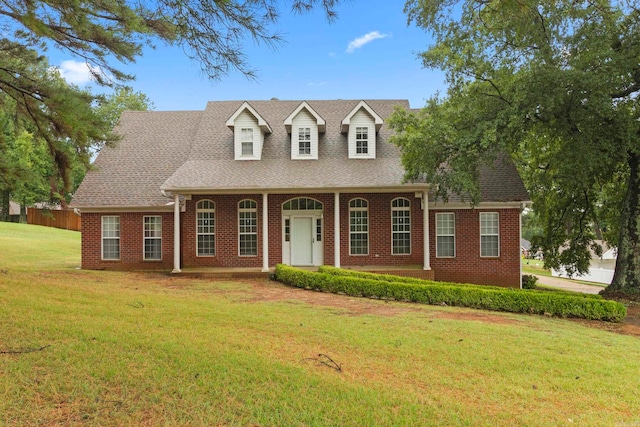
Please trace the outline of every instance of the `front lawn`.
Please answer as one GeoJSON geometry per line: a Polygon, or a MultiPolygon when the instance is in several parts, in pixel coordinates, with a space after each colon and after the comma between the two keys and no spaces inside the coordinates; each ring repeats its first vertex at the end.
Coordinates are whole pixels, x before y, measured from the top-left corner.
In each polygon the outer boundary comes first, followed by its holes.
{"type": "Polygon", "coordinates": [[[522,274],[528,274],[546,276],[551,276],[550,270],[544,268],[544,263],[542,260],[528,259],[521,259],[522,267],[522,274]]]}
{"type": "Polygon", "coordinates": [[[0,222],[0,425],[17,426],[63,425],[67,426],[174,425],[213,426],[269,426],[582,425],[627,425],[640,423],[640,393],[636,384],[640,368],[640,339],[566,320],[363,299],[292,289],[270,281],[217,281],[144,273],[118,273],[79,270],[79,233],[0,222]]]}

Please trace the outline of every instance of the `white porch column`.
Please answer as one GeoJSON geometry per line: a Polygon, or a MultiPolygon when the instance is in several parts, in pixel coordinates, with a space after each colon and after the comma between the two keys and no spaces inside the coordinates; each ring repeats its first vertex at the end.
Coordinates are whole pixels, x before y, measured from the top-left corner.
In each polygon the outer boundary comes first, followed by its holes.
{"type": "Polygon", "coordinates": [[[423,201],[423,227],[424,259],[424,263],[423,270],[431,270],[430,263],[430,252],[429,245],[430,247],[429,234],[429,208],[428,191],[424,190],[422,199],[423,201]]]}
{"type": "Polygon", "coordinates": [[[334,195],[334,265],[336,268],[340,268],[340,193],[336,192],[334,195]]]}
{"type": "Polygon", "coordinates": [[[262,197],[262,251],[263,263],[262,272],[269,272],[269,257],[268,246],[269,242],[268,233],[268,194],[263,192],[262,197]]]}
{"type": "Polygon", "coordinates": [[[174,194],[174,267],[171,273],[181,273],[180,266],[180,202],[178,194],[174,194]]]}

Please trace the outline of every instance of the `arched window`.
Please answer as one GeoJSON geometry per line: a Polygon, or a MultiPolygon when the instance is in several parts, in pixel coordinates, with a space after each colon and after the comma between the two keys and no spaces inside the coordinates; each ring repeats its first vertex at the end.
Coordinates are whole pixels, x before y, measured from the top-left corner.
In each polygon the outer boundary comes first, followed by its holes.
{"type": "Polygon", "coordinates": [[[411,228],[410,205],[410,201],[405,198],[397,198],[392,200],[391,209],[392,235],[392,254],[396,255],[411,254],[411,228]]]}
{"type": "Polygon", "coordinates": [[[301,197],[288,200],[283,205],[282,209],[286,211],[289,210],[323,210],[323,204],[315,199],[301,197]]]}
{"type": "Polygon", "coordinates": [[[257,203],[253,200],[247,199],[239,202],[238,207],[238,224],[239,246],[239,256],[257,256],[258,251],[257,244],[257,203]]]}
{"type": "Polygon", "coordinates": [[[368,204],[367,200],[360,198],[354,198],[349,203],[350,250],[350,255],[368,255],[369,251],[368,240],[368,204]]]}
{"type": "Polygon", "coordinates": [[[215,203],[210,200],[202,200],[197,203],[196,208],[197,241],[197,256],[215,256],[215,203]]]}

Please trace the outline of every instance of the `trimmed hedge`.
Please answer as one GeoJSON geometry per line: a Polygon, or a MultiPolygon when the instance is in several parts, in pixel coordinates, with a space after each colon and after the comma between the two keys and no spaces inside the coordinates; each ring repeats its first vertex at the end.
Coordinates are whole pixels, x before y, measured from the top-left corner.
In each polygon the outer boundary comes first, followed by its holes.
{"type": "MultiPolygon", "coordinates": [[[[516,292],[532,292],[537,293],[550,291],[535,289],[522,289],[500,287],[496,286],[459,283],[442,282],[411,277],[374,273],[345,269],[328,266],[320,266],[318,272],[334,275],[354,277],[392,282],[397,283],[410,283],[425,286],[439,286],[446,285],[458,287],[482,289],[490,289],[504,291],[510,290],[516,292]]],[[[574,292],[561,290],[553,291],[556,293],[570,295],[578,297],[596,299],[602,299],[602,296],[597,294],[581,294],[574,292]]]]}
{"type": "Polygon", "coordinates": [[[436,305],[448,305],[517,313],[524,313],[620,322],[626,315],[626,306],[613,301],[547,292],[535,292],[491,287],[471,286],[473,285],[462,286],[446,283],[433,282],[429,285],[407,282],[395,282],[347,275],[329,274],[325,271],[321,272],[312,272],[280,264],[276,268],[276,280],[285,284],[302,288],[334,293],[342,293],[352,296],[385,299],[436,305]]]}

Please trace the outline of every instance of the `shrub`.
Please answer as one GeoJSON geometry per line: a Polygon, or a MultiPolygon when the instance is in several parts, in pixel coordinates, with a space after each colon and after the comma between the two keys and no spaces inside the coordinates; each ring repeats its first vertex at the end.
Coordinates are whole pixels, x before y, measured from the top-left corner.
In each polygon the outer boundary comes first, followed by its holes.
{"type": "Polygon", "coordinates": [[[525,289],[535,289],[538,281],[537,277],[533,275],[523,275],[522,278],[522,288],[525,289]]]}
{"type": "MultiPolygon", "coordinates": [[[[411,283],[426,286],[437,286],[448,285],[456,287],[473,288],[486,290],[491,289],[505,291],[510,290],[516,292],[531,292],[535,293],[544,292],[549,292],[544,290],[532,289],[523,290],[512,288],[508,288],[496,286],[471,284],[465,283],[458,283],[442,282],[411,277],[374,273],[338,268],[330,266],[321,266],[318,272],[334,275],[354,277],[393,282],[398,283],[411,283]]],[[[560,290],[554,292],[586,298],[598,299],[602,299],[602,296],[597,294],[579,294],[575,292],[560,290]]]]}
{"type": "Polygon", "coordinates": [[[328,274],[324,268],[322,272],[312,272],[279,264],[276,268],[276,279],[282,283],[297,287],[335,293],[342,293],[352,296],[375,298],[439,305],[444,304],[448,305],[518,313],[542,314],[560,317],[570,317],[617,322],[622,321],[626,314],[626,307],[619,303],[598,298],[590,298],[581,296],[539,291],[526,291],[504,288],[486,287],[469,285],[462,286],[446,283],[433,282],[429,285],[409,282],[396,282],[352,275],[328,274]]]}

